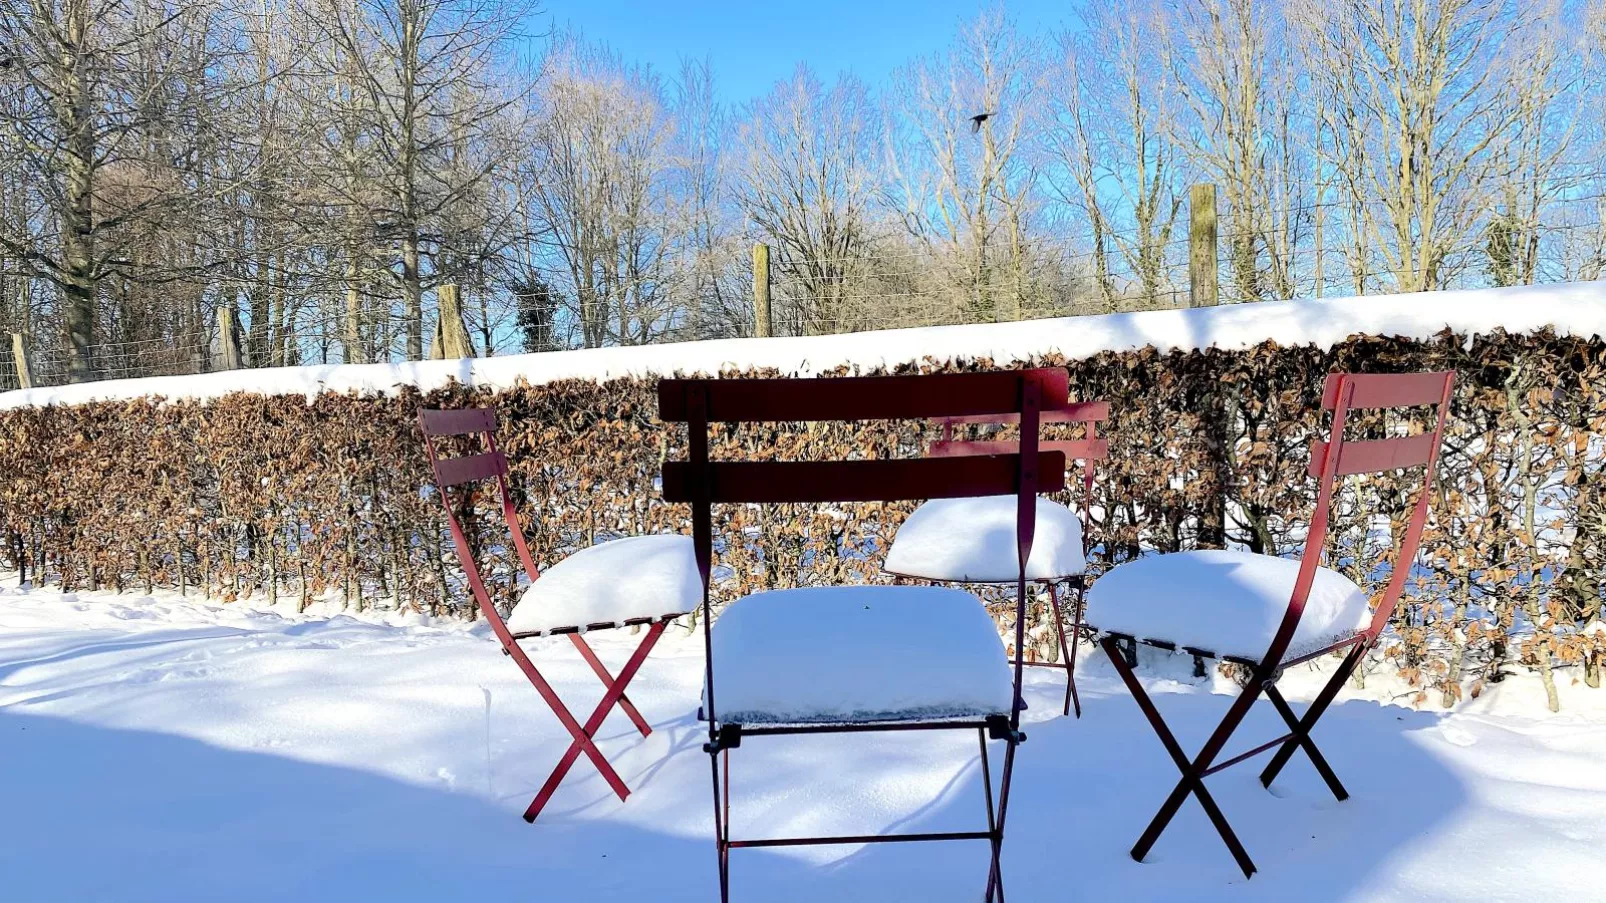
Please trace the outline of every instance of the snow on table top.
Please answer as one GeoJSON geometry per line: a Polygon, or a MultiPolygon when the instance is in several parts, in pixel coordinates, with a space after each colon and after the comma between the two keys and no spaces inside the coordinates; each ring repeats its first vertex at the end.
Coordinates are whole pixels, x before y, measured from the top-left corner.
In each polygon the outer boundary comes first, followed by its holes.
{"type": "Polygon", "coordinates": [[[1249,304],[1025,321],[1015,323],[913,328],[827,336],[736,339],[568,351],[463,360],[251,369],[187,376],[108,381],[0,393],[0,409],[130,398],[211,399],[234,393],[313,395],[322,392],[389,393],[404,385],[428,391],[451,383],[497,388],[564,380],[717,372],[731,368],[770,368],[801,377],[845,365],[867,369],[919,362],[990,358],[1001,367],[1052,352],[1072,359],[1151,346],[1163,351],[1210,348],[1240,349],[1271,340],[1283,345],[1329,347],[1357,334],[1426,339],[1447,328],[1462,334],[1529,333],[1549,326],[1559,334],[1586,338],[1602,334],[1606,318],[1606,282],[1582,283],[1249,304]]]}
{"type": "MultiPolygon", "coordinates": [[[[1205,550],[1147,556],[1115,567],[1096,581],[1087,593],[1085,623],[1099,630],[1164,641],[1211,652],[1257,660],[1265,655],[1289,605],[1300,561],[1231,550],[1205,550]]],[[[1369,623],[1369,599],[1356,584],[1335,571],[1322,567],[1316,574],[1305,609],[1285,657],[1298,655],[1351,635],[1369,623]]]]}
{"type": "Polygon", "coordinates": [[[689,612],[701,604],[702,584],[691,537],[676,535],[652,535],[617,539],[579,550],[545,571],[522,595],[506,624],[513,633],[537,632],[570,627],[618,623],[629,620],[689,612]]]}
{"type": "MultiPolygon", "coordinates": [[[[969,498],[935,499],[923,503],[898,529],[885,560],[884,569],[892,574],[933,580],[984,583],[1013,583],[1018,577],[1019,569],[1016,536],[1016,495],[969,498]]],[[[1039,496],[1036,506],[1036,525],[1026,570],[1028,580],[1047,580],[1079,575],[1086,570],[1080,519],[1069,508],[1039,496]]]]}
{"type": "Polygon", "coordinates": [[[723,723],[872,721],[983,716],[1010,712],[1013,692],[1012,675],[997,630],[978,598],[959,589],[926,586],[849,586],[791,589],[751,594],[731,604],[713,624],[715,715],[723,723]]]}

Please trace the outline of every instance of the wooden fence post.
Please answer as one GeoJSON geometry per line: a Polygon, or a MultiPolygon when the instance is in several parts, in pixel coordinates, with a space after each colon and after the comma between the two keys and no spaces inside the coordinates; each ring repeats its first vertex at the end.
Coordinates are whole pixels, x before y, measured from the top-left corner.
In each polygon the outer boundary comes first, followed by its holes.
{"type": "Polygon", "coordinates": [[[12,352],[18,380],[19,388],[28,389],[33,387],[32,371],[29,356],[28,344],[23,334],[14,332],[11,336],[12,352]]]}
{"type": "Polygon", "coordinates": [[[227,370],[241,369],[243,364],[240,342],[240,331],[236,312],[232,306],[219,308],[218,317],[220,344],[221,368],[227,370]]]}
{"type": "Polygon", "coordinates": [[[437,288],[438,314],[434,336],[431,345],[429,359],[458,359],[475,357],[474,347],[463,320],[460,287],[452,283],[444,283],[437,288]]]}
{"type": "Polygon", "coordinates": [[[755,322],[755,335],[759,337],[769,337],[773,335],[773,324],[771,304],[771,281],[769,261],[769,245],[758,242],[753,248],[753,291],[755,322]]]}
{"type": "Polygon", "coordinates": [[[1189,268],[1190,282],[1190,307],[1216,306],[1218,302],[1217,227],[1216,187],[1210,182],[1192,185],[1190,192],[1189,268]]]}

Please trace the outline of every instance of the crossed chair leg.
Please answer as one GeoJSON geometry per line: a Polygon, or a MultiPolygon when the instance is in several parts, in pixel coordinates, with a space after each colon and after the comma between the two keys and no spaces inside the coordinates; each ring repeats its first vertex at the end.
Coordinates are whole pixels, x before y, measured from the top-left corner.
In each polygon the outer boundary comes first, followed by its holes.
{"type": "Polygon", "coordinates": [[[1016,742],[1007,743],[1001,781],[1002,791],[995,818],[990,769],[987,752],[987,737],[985,731],[979,732],[981,757],[988,823],[988,831],[991,836],[991,858],[989,875],[983,903],[1004,903],[1004,892],[1001,865],[1001,853],[1005,818],[1009,797],[1008,789],[1010,785],[1016,742]]]}
{"type": "Polygon", "coordinates": [[[1349,795],[1309,736],[1310,732],[1364,655],[1365,644],[1354,646],[1303,717],[1299,719],[1275,685],[1280,673],[1255,674],[1197,755],[1189,760],[1116,644],[1116,638],[1107,635],[1098,641],[1174,762],[1183,775],[1130,852],[1134,860],[1142,861],[1190,794],[1197,799],[1247,879],[1257,869],[1204,783],[1204,778],[1276,747],[1277,751],[1259,778],[1263,786],[1268,787],[1297,749],[1303,749],[1336,798],[1343,802],[1349,795]],[[1221,762],[1214,761],[1262,692],[1268,697],[1287,725],[1289,733],[1221,762]]]}
{"type": "Polygon", "coordinates": [[[606,688],[601,700],[583,725],[579,723],[517,643],[512,643],[509,652],[573,739],[563,756],[523,815],[526,822],[533,822],[550,799],[581,753],[585,754],[622,802],[631,791],[594,743],[595,737],[613,706],[619,705],[644,737],[652,731],[625,695],[625,690],[666,628],[668,622],[661,621],[652,625],[636,650],[616,677],[610,676],[605,666],[579,635],[572,635],[576,646],[606,688]]]}
{"type": "Polygon", "coordinates": [[[1067,683],[1063,714],[1070,715],[1074,709],[1077,719],[1081,713],[1080,704],[1075,683],[1076,645],[1082,633],[1082,618],[1084,610],[1085,582],[1077,581],[1076,586],[1076,596],[1072,608],[1072,626],[1068,641],[1064,625],[1065,621],[1056,583],[1049,583],[1048,587],[1062,659],[1067,675],[1067,683]]]}

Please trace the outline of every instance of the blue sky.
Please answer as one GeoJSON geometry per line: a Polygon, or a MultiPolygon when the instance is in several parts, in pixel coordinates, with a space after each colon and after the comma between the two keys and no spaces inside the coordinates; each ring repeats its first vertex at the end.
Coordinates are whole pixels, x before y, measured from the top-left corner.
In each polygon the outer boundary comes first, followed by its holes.
{"type": "MultiPolygon", "coordinates": [[[[986,0],[820,0],[805,3],[699,0],[546,0],[533,30],[549,31],[571,25],[591,39],[607,42],[628,59],[648,63],[665,76],[674,76],[683,57],[711,59],[721,100],[737,104],[766,91],[776,81],[788,77],[798,62],[808,62],[824,79],[849,70],[874,86],[884,83],[899,65],[942,48],[949,42],[959,23],[999,4],[986,0]]],[[[1071,5],[1067,0],[1012,0],[1003,6],[1024,32],[1033,33],[1051,28],[1068,19],[1071,5]]]]}

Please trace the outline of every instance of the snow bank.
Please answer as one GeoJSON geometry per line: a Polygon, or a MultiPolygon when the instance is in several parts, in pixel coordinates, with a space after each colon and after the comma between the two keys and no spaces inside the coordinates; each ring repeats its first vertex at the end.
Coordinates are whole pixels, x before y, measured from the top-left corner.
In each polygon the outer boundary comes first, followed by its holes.
{"type": "Polygon", "coordinates": [[[1002,366],[1052,352],[1077,360],[1100,353],[1152,346],[1160,350],[1240,349],[1271,340],[1283,345],[1330,347],[1356,334],[1426,339],[1447,328],[1461,334],[1528,333],[1550,326],[1559,334],[1586,338],[1606,333],[1606,282],[1581,283],[1290,302],[1275,302],[980,325],[917,328],[814,337],[721,340],[446,361],[256,369],[189,376],[110,381],[0,393],[0,409],[156,396],[174,399],[210,399],[237,392],[312,395],[322,391],[387,393],[408,384],[427,391],[456,380],[467,385],[499,388],[564,380],[714,372],[727,368],[773,368],[787,374],[808,375],[844,365],[867,369],[933,360],[990,358],[1002,366]]]}

